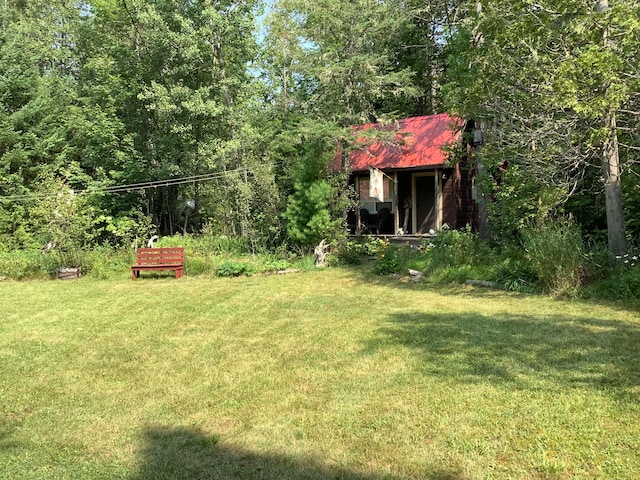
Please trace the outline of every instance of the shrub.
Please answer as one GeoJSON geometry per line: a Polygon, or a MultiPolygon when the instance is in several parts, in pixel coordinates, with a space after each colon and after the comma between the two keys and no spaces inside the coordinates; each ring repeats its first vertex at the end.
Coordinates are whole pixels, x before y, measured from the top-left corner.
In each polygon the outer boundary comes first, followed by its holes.
{"type": "Polygon", "coordinates": [[[367,237],[363,237],[359,239],[347,241],[343,245],[338,247],[336,253],[336,257],[339,263],[347,265],[359,265],[366,258],[377,254],[386,244],[383,240],[367,237]]]}
{"type": "Polygon", "coordinates": [[[640,252],[635,252],[624,256],[616,257],[617,264],[611,271],[610,275],[602,279],[586,289],[583,295],[587,297],[609,300],[622,300],[626,301],[635,300],[640,300],[640,252]]]}
{"type": "Polygon", "coordinates": [[[259,262],[259,267],[260,271],[266,272],[270,272],[284,270],[290,267],[290,262],[286,260],[279,259],[270,257],[266,257],[259,262]]]}
{"type": "Polygon", "coordinates": [[[398,273],[401,269],[402,265],[401,258],[398,247],[389,246],[387,242],[378,252],[376,259],[373,266],[373,272],[378,275],[388,275],[394,273],[398,273]]]}
{"type": "Polygon", "coordinates": [[[484,259],[482,253],[484,249],[476,233],[474,233],[471,229],[468,225],[465,229],[459,230],[445,230],[439,231],[437,235],[424,243],[423,248],[428,252],[430,259],[431,268],[461,265],[471,265],[479,263],[484,259]]]}
{"type": "Polygon", "coordinates": [[[622,300],[626,301],[635,300],[640,300],[640,268],[633,271],[626,271],[615,273],[610,277],[593,285],[585,290],[584,296],[594,298],[606,300],[622,300]]]}
{"type": "Polygon", "coordinates": [[[331,201],[334,194],[334,190],[329,182],[322,180],[318,180],[311,183],[305,184],[298,182],[295,185],[296,192],[289,197],[287,208],[282,217],[287,221],[287,234],[294,243],[304,247],[316,246],[322,239],[327,238],[333,240],[339,237],[342,232],[342,221],[333,217],[331,209],[331,201]]]}
{"type": "Polygon", "coordinates": [[[117,216],[103,215],[98,216],[93,225],[97,228],[103,228],[107,235],[105,239],[109,244],[120,247],[136,244],[150,237],[153,229],[151,217],[133,209],[127,212],[121,212],[117,216]]]}
{"type": "Polygon", "coordinates": [[[250,275],[253,271],[252,267],[248,263],[242,262],[226,261],[218,267],[217,271],[217,275],[221,277],[236,277],[242,275],[250,275]]]}
{"type": "Polygon", "coordinates": [[[20,280],[42,276],[47,273],[45,266],[45,256],[36,250],[30,250],[26,251],[20,250],[0,253],[0,275],[15,280],[20,280]]]}
{"type": "Polygon", "coordinates": [[[337,250],[334,256],[330,257],[331,264],[334,264],[334,258],[335,260],[335,264],[342,265],[359,265],[364,261],[365,256],[360,248],[355,247],[347,245],[337,250]]]}
{"type": "Polygon", "coordinates": [[[457,283],[462,284],[468,279],[480,279],[483,277],[477,273],[477,269],[470,265],[459,265],[454,267],[441,267],[430,273],[428,278],[430,283],[437,284],[446,284],[457,283]]]}

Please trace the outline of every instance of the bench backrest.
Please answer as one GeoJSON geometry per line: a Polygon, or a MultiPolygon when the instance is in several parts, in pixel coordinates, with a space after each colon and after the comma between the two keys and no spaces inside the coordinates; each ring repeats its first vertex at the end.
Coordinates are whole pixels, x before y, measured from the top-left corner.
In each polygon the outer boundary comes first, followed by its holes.
{"type": "Polygon", "coordinates": [[[136,250],[137,262],[140,265],[169,264],[184,264],[184,247],[162,247],[160,248],[140,248],[136,250]]]}

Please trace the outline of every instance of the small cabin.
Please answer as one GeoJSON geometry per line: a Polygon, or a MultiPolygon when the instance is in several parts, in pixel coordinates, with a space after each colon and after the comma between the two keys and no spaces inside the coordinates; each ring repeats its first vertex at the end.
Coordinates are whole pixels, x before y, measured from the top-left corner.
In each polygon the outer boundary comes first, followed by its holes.
{"type": "Polygon", "coordinates": [[[353,127],[364,134],[356,142],[356,147],[342,157],[343,166],[348,167],[351,173],[349,181],[354,187],[358,197],[358,208],[348,213],[347,221],[352,234],[371,233],[381,235],[395,235],[399,234],[426,235],[447,226],[452,229],[462,228],[468,225],[475,229],[478,223],[478,210],[474,200],[475,176],[470,154],[473,140],[468,144],[467,138],[473,139],[473,128],[468,123],[447,114],[439,114],[402,119],[389,125],[373,124],[353,127]],[[375,129],[379,135],[366,135],[368,129],[375,129]],[[456,159],[452,158],[452,151],[457,151],[456,159]]]}

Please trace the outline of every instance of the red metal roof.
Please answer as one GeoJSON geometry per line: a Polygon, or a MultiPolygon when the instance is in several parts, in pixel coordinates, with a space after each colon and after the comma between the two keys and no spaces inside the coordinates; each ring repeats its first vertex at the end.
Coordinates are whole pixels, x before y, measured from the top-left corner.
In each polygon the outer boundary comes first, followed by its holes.
{"type": "MultiPolygon", "coordinates": [[[[447,155],[443,148],[459,140],[461,133],[459,127],[463,125],[463,121],[447,114],[415,117],[403,119],[389,125],[371,124],[355,127],[359,131],[365,131],[372,128],[379,130],[396,131],[395,138],[389,141],[376,141],[361,149],[352,151],[349,155],[350,169],[355,172],[367,170],[371,167],[388,170],[423,167],[436,167],[444,164],[447,159],[447,155]]],[[[364,145],[372,141],[361,137],[356,143],[364,145]]]]}

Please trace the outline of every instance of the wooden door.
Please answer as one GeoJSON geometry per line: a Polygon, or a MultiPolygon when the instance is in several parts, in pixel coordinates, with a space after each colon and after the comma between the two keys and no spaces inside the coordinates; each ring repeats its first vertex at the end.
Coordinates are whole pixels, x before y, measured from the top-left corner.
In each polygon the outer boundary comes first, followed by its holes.
{"type": "Polygon", "coordinates": [[[438,214],[437,209],[437,186],[435,174],[424,175],[416,174],[413,179],[413,197],[414,201],[413,210],[413,224],[417,226],[415,234],[427,234],[431,229],[436,230],[438,214]]]}

